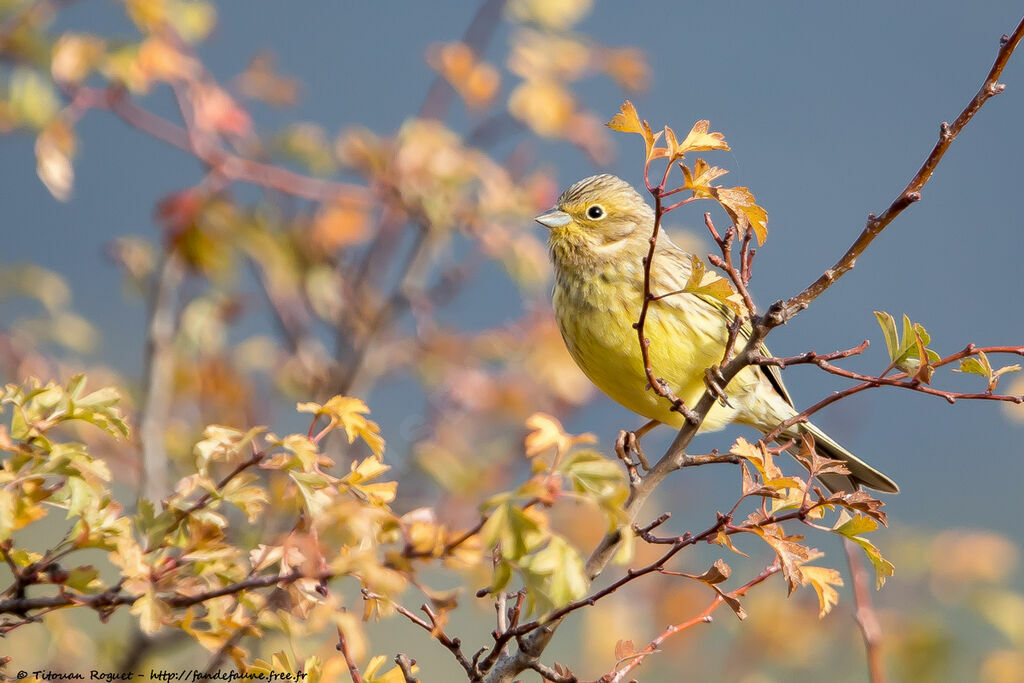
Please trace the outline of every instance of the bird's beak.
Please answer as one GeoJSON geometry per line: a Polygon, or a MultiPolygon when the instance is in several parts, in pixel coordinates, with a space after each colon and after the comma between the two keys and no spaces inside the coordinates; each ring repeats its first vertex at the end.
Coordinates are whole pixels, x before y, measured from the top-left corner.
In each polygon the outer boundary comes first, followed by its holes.
{"type": "Polygon", "coordinates": [[[553,208],[547,212],[536,217],[535,220],[542,225],[550,229],[564,226],[569,224],[572,220],[569,214],[556,208],[553,208]]]}

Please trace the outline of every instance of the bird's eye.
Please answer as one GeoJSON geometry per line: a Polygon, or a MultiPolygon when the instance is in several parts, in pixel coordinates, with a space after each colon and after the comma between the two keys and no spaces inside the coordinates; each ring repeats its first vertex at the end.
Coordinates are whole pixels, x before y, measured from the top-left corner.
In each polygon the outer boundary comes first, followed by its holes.
{"type": "Polygon", "coordinates": [[[599,205],[594,205],[590,206],[587,210],[587,216],[590,218],[595,220],[600,219],[605,216],[605,212],[603,208],[599,205]]]}

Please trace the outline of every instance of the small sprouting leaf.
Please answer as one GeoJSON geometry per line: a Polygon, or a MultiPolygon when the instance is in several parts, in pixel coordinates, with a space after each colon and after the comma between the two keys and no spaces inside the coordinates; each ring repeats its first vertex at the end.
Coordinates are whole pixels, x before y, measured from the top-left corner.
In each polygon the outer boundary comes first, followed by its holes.
{"type": "Polygon", "coordinates": [[[130,612],[138,617],[140,629],[147,634],[155,633],[162,627],[164,618],[170,615],[170,607],[163,601],[156,597],[154,589],[151,587],[133,603],[130,612]]]}
{"type": "Polygon", "coordinates": [[[624,484],[624,475],[622,469],[614,462],[604,457],[598,452],[587,449],[576,452],[561,465],[560,469],[570,476],[577,491],[590,494],[600,498],[604,498],[613,495],[617,489],[624,484]]]}
{"type": "Polygon", "coordinates": [[[883,333],[892,365],[905,372],[914,374],[915,379],[928,383],[934,370],[931,364],[939,360],[941,356],[927,347],[930,342],[930,336],[922,325],[912,323],[908,316],[904,315],[902,337],[897,333],[895,321],[888,312],[874,311],[883,333]]]}
{"type": "Polygon", "coordinates": [[[893,316],[887,312],[881,311],[873,311],[876,317],[882,330],[890,359],[896,358],[900,347],[899,339],[893,316]]]}
{"type": "Polygon", "coordinates": [[[766,482],[784,477],[782,471],[774,462],[772,454],[760,443],[752,444],[740,436],[730,449],[730,453],[745,459],[752,463],[766,482]]]}
{"type": "Polygon", "coordinates": [[[959,369],[954,369],[954,372],[976,374],[985,377],[987,381],[987,391],[991,392],[995,390],[1001,375],[1020,371],[1022,367],[1018,364],[1009,365],[1001,367],[997,370],[993,368],[987,356],[984,352],[979,350],[977,356],[961,359],[959,369]]]}

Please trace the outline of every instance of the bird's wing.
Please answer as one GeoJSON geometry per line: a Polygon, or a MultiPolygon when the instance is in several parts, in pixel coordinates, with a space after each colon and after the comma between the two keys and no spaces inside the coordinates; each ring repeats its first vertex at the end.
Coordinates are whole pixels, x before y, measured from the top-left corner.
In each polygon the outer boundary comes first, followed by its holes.
{"type": "MultiPolygon", "coordinates": [[[[691,272],[690,255],[675,245],[669,240],[665,239],[659,246],[653,263],[652,280],[652,293],[656,295],[662,293],[680,290],[684,288],[691,272]]],[[[712,309],[722,317],[724,345],[728,327],[736,317],[735,312],[718,299],[693,293],[681,293],[659,300],[664,304],[679,307],[685,314],[686,308],[681,297],[688,298],[687,305],[691,306],[699,301],[712,309]]],[[[790,405],[794,405],[792,399],[783,383],[780,369],[776,366],[760,365],[759,368],[779,395],[790,405]]],[[[741,329],[740,336],[743,341],[749,339],[751,329],[748,321],[741,329]]],[[[763,342],[759,348],[760,355],[768,357],[772,355],[763,342]]]]}

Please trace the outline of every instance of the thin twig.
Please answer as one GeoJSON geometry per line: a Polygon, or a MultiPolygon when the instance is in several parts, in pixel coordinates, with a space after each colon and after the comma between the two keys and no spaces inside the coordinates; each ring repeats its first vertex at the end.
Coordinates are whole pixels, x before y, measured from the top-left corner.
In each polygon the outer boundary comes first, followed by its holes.
{"type": "MultiPolygon", "coordinates": [[[[702,623],[710,623],[712,619],[712,613],[726,601],[721,595],[717,595],[714,599],[701,613],[685,621],[667,628],[647,645],[643,650],[630,657],[624,667],[609,673],[599,679],[597,683],[620,683],[628,673],[637,667],[651,654],[657,652],[662,643],[670,637],[702,623]]],[[[726,595],[736,598],[741,597],[752,588],[781,570],[781,564],[776,561],[753,579],[739,588],[726,595]]]]}
{"type": "Polygon", "coordinates": [[[857,259],[882,231],[903,211],[921,198],[921,192],[951,144],[987,101],[1004,90],[1006,86],[998,81],[1009,59],[1024,35],[1024,18],[1010,35],[1002,37],[995,61],[983,83],[977,93],[951,124],[942,123],[938,140],[924,162],[905,188],[880,216],[871,214],[863,231],[833,267],[827,270],[812,284],[784,304],[781,315],[783,321],[790,319],[819,296],[855,265],[857,259]]]}
{"type": "Polygon", "coordinates": [[[320,202],[348,202],[362,205],[368,203],[370,197],[366,188],[358,185],[325,180],[302,175],[284,168],[244,158],[213,145],[200,148],[194,147],[188,130],[135,104],[121,87],[111,86],[105,89],[86,87],[73,87],[65,85],[64,89],[68,96],[82,108],[108,110],[130,125],[164,142],[194,155],[218,173],[233,180],[271,188],[290,195],[320,202]]]}
{"type": "Polygon", "coordinates": [[[337,625],[338,643],[336,647],[342,654],[348,668],[352,683],[362,683],[363,680],[358,668],[355,663],[348,648],[343,629],[340,625],[337,625]]]}
{"type": "Polygon", "coordinates": [[[395,658],[395,661],[402,673],[405,683],[420,683],[419,679],[414,676],[413,667],[416,663],[416,661],[411,659],[403,653],[399,653],[395,658]]]}

